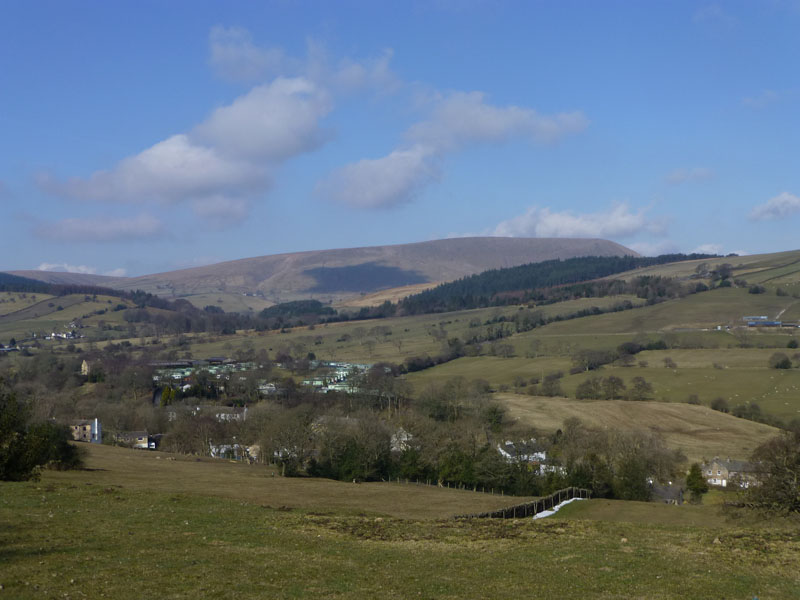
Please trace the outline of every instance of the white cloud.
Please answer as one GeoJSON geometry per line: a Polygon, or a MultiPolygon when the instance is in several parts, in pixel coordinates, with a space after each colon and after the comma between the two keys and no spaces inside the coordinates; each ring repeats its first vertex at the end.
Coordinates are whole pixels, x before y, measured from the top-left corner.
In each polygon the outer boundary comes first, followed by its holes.
{"type": "Polygon", "coordinates": [[[279,78],[269,84],[257,86],[227,106],[216,109],[207,120],[196,127],[192,132],[191,137],[214,148],[224,157],[248,161],[276,163],[317,148],[325,141],[325,136],[319,127],[319,120],[331,110],[331,102],[327,93],[309,80],[298,78],[291,79],[279,78]]]}
{"type": "Polygon", "coordinates": [[[193,203],[193,209],[196,215],[204,219],[215,229],[223,229],[239,223],[245,219],[249,213],[249,203],[244,199],[239,198],[217,197],[212,197],[198,200],[193,203]]]}
{"type": "Polygon", "coordinates": [[[571,211],[552,212],[549,208],[532,207],[523,214],[497,224],[491,235],[514,237],[614,238],[631,236],[641,232],[655,232],[659,227],[657,223],[646,218],[643,211],[631,212],[627,205],[620,204],[605,212],[576,214],[571,211]]]}
{"type": "Polygon", "coordinates": [[[210,64],[217,74],[224,78],[233,80],[250,81],[262,79],[271,74],[279,72],[286,62],[286,58],[282,50],[277,48],[262,48],[255,45],[248,30],[238,27],[230,27],[216,26],[211,29],[209,36],[210,64]]]}
{"type": "Polygon", "coordinates": [[[46,191],[79,199],[101,201],[117,201],[137,203],[153,202],[172,203],[228,192],[239,194],[266,188],[269,180],[263,169],[244,161],[238,161],[223,157],[215,149],[193,143],[186,134],[178,134],[158,143],[136,155],[122,160],[112,170],[96,172],[88,178],[70,178],[62,183],[48,175],[40,176],[39,183],[46,191]]]}
{"type": "Polygon", "coordinates": [[[696,182],[708,180],[714,178],[714,173],[711,169],[703,167],[696,167],[692,168],[680,168],[673,171],[667,175],[666,180],[669,184],[676,185],[688,182],[696,182]]]}
{"type": "Polygon", "coordinates": [[[35,270],[51,272],[64,272],[86,274],[96,274],[97,269],[96,268],[83,265],[71,265],[67,263],[51,263],[43,262],[35,270]]]}
{"type": "Polygon", "coordinates": [[[626,246],[644,256],[658,256],[664,254],[676,253],[680,251],[677,245],[673,242],[669,240],[665,240],[657,242],[635,242],[626,244],[626,246]]]}
{"type": "Polygon", "coordinates": [[[396,150],[384,157],[376,159],[365,159],[346,166],[334,172],[327,180],[320,182],[317,187],[319,192],[338,202],[361,208],[378,208],[394,206],[411,200],[420,189],[438,178],[439,172],[435,157],[430,150],[422,146],[415,146],[408,149],[396,150]]]}
{"type": "Polygon", "coordinates": [[[393,49],[384,49],[378,57],[359,60],[344,58],[337,61],[333,60],[324,46],[311,39],[307,42],[307,57],[300,65],[299,72],[309,79],[340,94],[347,94],[363,89],[371,89],[386,93],[398,90],[403,85],[391,68],[390,64],[393,54],[393,49]]]}
{"type": "Polygon", "coordinates": [[[241,209],[250,205],[247,201],[267,191],[271,185],[271,172],[283,161],[319,147],[327,138],[318,123],[332,107],[327,93],[309,80],[279,78],[271,83],[257,86],[228,105],[215,110],[207,119],[188,133],[174,135],[133,156],[124,159],[110,170],[98,171],[87,178],[71,178],[61,182],[47,174],[39,176],[40,187],[58,195],[103,202],[169,203],[192,202],[197,215],[214,217],[214,225],[242,221],[241,209]],[[237,212],[220,221],[220,212],[208,210],[211,203],[235,207],[237,212]]]}
{"type": "MultiPolygon", "coordinates": [[[[35,270],[51,272],[63,272],[94,275],[97,274],[97,268],[84,265],[73,265],[65,262],[59,263],[54,263],[42,262],[35,270]]],[[[117,268],[101,273],[104,275],[114,277],[125,277],[127,272],[125,268],[117,268]]]]}
{"type": "MultiPolygon", "coordinates": [[[[241,222],[247,215],[250,205],[271,188],[274,172],[286,160],[319,149],[332,135],[321,126],[321,121],[332,111],[336,95],[368,88],[384,91],[395,89],[400,83],[390,68],[392,50],[385,50],[376,58],[359,61],[347,58],[334,62],[322,46],[310,40],[305,59],[289,58],[281,49],[260,47],[254,43],[251,34],[244,28],[218,26],[211,29],[209,36],[210,63],[217,73],[229,79],[257,81],[280,74],[272,81],[257,85],[231,102],[212,111],[206,119],[187,131],[173,135],[119,162],[109,169],[97,171],[86,177],[57,178],[47,172],[37,177],[40,188],[55,195],[99,202],[112,202],[176,204],[188,203],[196,215],[218,228],[241,222]]],[[[342,171],[343,182],[367,178],[385,163],[402,166],[406,171],[389,176],[378,193],[389,199],[403,190],[410,193],[414,183],[403,182],[404,177],[413,177],[413,152],[403,150],[369,166],[365,163],[342,171]]],[[[40,234],[52,237],[76,237],[81,225],[76,221],[66,221],[58,224],[40,227],[40,234]]],[[[432,167],[419,164],[419,174],[432,167]]]]}
{"type": "Polygon", "coordinates": [[[772,198],[764,204],[756,206],[750,213],[749,218],[755,221],[776,219],[790,216],[800,212],[800,197],[787,192],[784,192],[772,198]]]}
{"type": "Polygon", "coordinates": [[[85,219],[70,218],[50,223],[42,223],[35,227],[34,232],[40,239],[65,242],[108,242],[137,240],[153,238],[163,233],[164,227],[161,221],[152,216],[144,214],[134,218],[123,218],[109,217],[85,219]]]}
{"type": "Polygon", "coordinates": [[[498,107],[486,103],[484,94],[479,92],[456,92],[443,97],[436,97],[430,118],[414,125],[406,133],[407,144],[378,159],[365,159],[339,169],[317,187],[318,191],[335,201],[363,208],[384,208],[408,202],[426,185],[436,180],[439,175],[438,164],[445,155],[472,144],[505,142],[515,137],[525,137],[537,142],[550,143],[586,128],[588,121],[581,112],[560,113],[548,116],[539,114],[535,111],[514,106],[498,107]]]}
{"type": "Polygon", "coordinates": [[[407,133],[407,137],[414,141],[442,151],[455,150],[472,143],[502,142],[514,137],[528,137],[538,142],[548,143],[556,141],[569,134],[580,132],[588,126],[588,119],[580,112],[561,113],[554,115],[541,115],[533,110],[515,106],[497,107],[486,103],[484,94],[480,92],[453,92],[438,102],[430,119],[414,125],[407,133]]]}
{"type": "Polygon", "coordinates": [[[700,245],[692,250],[691,253],[708,254],[723,254],[723,247],[721,244],[711,243],[706,243],[700,245]]]}
{"type": "Polygon", "coordinates": [[[337,93],[349,93],[365,88],[371,88],[386,92],[397,90],[402,84],[390,67],[393,51],[385,48],[378,57],[356,60],[351,58],[333,59],[325,47],[313,39],[307,40],[307,52],[304,58],[290,57],[280,48],[259,46],[253,42],[251,33],[245,28],[217,26],[211,29],[209,36],[209,63],[217,74],[224,79],[236,81],[263,81],[276,75],[303,77],[337,93]]]}

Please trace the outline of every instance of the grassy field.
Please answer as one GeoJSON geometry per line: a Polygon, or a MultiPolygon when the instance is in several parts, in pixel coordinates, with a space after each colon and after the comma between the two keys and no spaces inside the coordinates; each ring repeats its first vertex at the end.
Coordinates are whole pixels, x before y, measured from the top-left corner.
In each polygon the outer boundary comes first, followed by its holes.
{"type": "Polygon", "coordinates": [[[121,304],[127,307],[133,306],[130,302],[116,297],[100,295],[90,297],[83,294],[72,294],[58,297],[36,295],[37,301],[26,306],[21,310],[0,315],[0,340],[11,337],[26,338],[35,333],[39,338],[43,334],[65,331],[70,322],[81,320],[84,327],[79,333],[90,338],[97,336],[102,329],[100,325],[101,320],[107,324],[116,325],[124,323],[121,311],[114,311],[113,308],[121,304]],[[99,316],[94,312],[103,310],[107,311],[99,316]]]}
{"type": "Polygon", "coordinates": [[[649,430],[661,434],[669,447],[682,450],[692,462],[716,456],[747,459],[756,447],[779,433],[775,428],[714,411],[706,407],[675,403],[612,401],[588,401],[525,396],[517,394],[496,394],[495,398],[507,408],[510,417],[520,422],[546,432],[552,432],[561,427],[566,418],[576,417],[588,425],[609,429],[636,430],[649,430]]]}
{"type": "Polygon", "coordinates": [[[780,317],[787,321],[796,318],[800,312],[800,305],[795,298],[770,294],[750,294],[743,288],[721,288],[634,310],[600,315],[594,317],[554,323],[545,328],[549,334],[594,333],[631,333],[715,327],[719,325],[741,326],[743,316],[760,315],[776,318],[781,311],[787,311],[780,317]]]}
{"type": "Polygon", "coordinates": [[[543,379],[546,375],[557,372],[565,374],[559,382],[565,395],[574,398],[578,385],[590,377],[618,376],[630,389],[634,377],[643,377],[653,388],[651,399],[666,402],[685,403],[692,395],[707,406],[716,398],[725,398],[732,408],[738,404],[756,403],[763,411],[787,420],[800,416],[800,370],[769,369],[767,362],[776,349],[721,349],[645,351],[637,355],[635,365],[646,363],[646,367],[639,366],[627,367],[608,365],[595,371],[569,375],[573,363],[569,355],[547,355],[535,358],[515,357],[506,359],[486,356],[461,358],[424,371],[409,374],[407,378],[418,391],[433,383],[440,383],[455,377],[487,380],[494,389],[511,388],[520,377],[527,383],[532,377],[543,379]],[[672,359],[678,368],[665,368],[664,359],[672,359]]]}
{"type": "Polygon", "coordinates": [[[0,316],[5,315],[9,313],[16,312],[52,298],[52,296],[45,294],[33,294],[13,292],[0,292],[0,316]]]}
{"type": "Polygon", "coordinates": [[[196,294],[180,297],[190,302],[199,309],[203,309],[210,305],[219,307],[226,312],[257,313],[266,308],[275,304],[257,296],[246,296],[241,293],[216,292],[216,293],[196,294]]]}
{"type": "Polygon", "coordinates": [[[431,282],[429,283],[415,284],[388,289],[368,294],[365,294],[345,299],[337,303],[335,307],[350,308],[356,308],[378,306],[388,301],[395,303],[410,295],[417,294],[437,286],[439,282],[431,282]]]}
{"type": "MultiPolygon", "coordinates": [[[[182,472],[151,483],[131,478],[120,456],[92,454],[89,471],[45,474],[39,483],[4,483],[0,497],[0,574],[1,594],[10,598],[63,598],[198,597],[242,599],[257,598],[584,598],[795,598],[800,581],[800,529],[796,523],[726,519],[715,506],[681,507],[596,500],[572,503],[551,519],[453,521],[416,516],[392,517],[392,507],[406,505],[413,486],[397,486],[394,493],[360,514],[338,507],[321,487],[304,495],[307,508],[281,506],[277,487],[294,481],[276,477],[273,490],[256,499],[250,492],[221,491],[233,482],[225,477],[225,470],[247,469],[230,463],[188,463],[214,471],[207,482],[183,483],[177,480],[197,474],[178,461],[168,465],[182,472]]],[[[151,453],[130,452],[135,463],[159,463],[151,453]]]]}
{"type": "MultiPolygon", "coordinates": [[[[282,348],[288,349],[301,347],[307,351],[313,351],[318,359],[373,363],[380,361],[401,362],[407,357],[429,354],[433,356],[442,352],[442,341],[433,335],[434,330],[443,331],[444,338],[458,337],[466,340],[476,329],[470,326],[471,322],[483,323],[499,316],[512,316],[521,309],[517,306],[509,306],[375,320],[334,323],[319,326],[294,328],[283,332],[276,331],[262,332],[243,332],[235,337],[220,338],[211,343],[200,343],[202,337],[192,344],[190,350],[197,356],[229,355],[238,348],[249,347],[255,350],[264,349],[272,353],[282,348]],[[389,335],[374,332],[375,327],[388,328],[389,335]]],[[[594,306],[607,307],[624,300],[641,301],[626,296],[622,297],[591,299],[581,299],[535,308],[547,317],[567,314],[594,306]]]]}
{"type": "MultiPolygon", "coordinates": [[[[246,465],[238,462],[143,451],[135,451],[111,446],[80,445],[88,451],[87,465],[93,470],[92,481],[99,486],[122,486],[126,489],[190,495],[208,495],[293,509],[334,511],[344,514],[365,513],[402,518],[445,518],[454,514],[478,512],[497,509],[509,504],[508,497],[486,493],[442,488],[433,485],[379,482],[356,484],[316,478],[284,478],[277,476],[271,468],[261,465],[246,465]],[[402,502],[395,501],[398,496],[402,496],[402,502]]],[[[67,482],[74,478],[74,473],[48,473],[48,481],[67,482]]],[[[524,502],[524,497],[513,502],[524,502]]]]}
{"type": "Polygon", "coordinates": [[[800,282],[800,271],[798,267],[800,259],[800,249],[778,253],[742,256],[721,257],[712,259],[702,259],[649,267],[635,270],[623,274],[624,278],[629,279],[633,277],[644,275],[686,278],[694,274],[697,266],[704,263],[713,269],[722,264],[730,264],[733,268],[734,277],[743,278],[750,283],[759,283],[777,274],[793,273],[794,277],[785,281],[800,282]]]}

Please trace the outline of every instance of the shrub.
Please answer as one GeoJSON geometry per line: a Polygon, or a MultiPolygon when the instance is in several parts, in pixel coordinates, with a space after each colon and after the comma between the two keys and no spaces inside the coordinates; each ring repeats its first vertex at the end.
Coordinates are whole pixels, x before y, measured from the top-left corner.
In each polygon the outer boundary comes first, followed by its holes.
{"type": "Polygon", "coordinates": [[[625,383],[621,378],[612,375],[603,380],[603,392],[605,399],[611,400],[620,398],[626,389],[625,383]]]}
{"type": "Polygon", "coordinates": [[[38,478],[40,469],[45,466],[61,469],[78,468],[81,464],[80,450],[70,443],[71,435],[67,427],[48,422],[26,426],[27,416],[25,409],[17,400],[14,394],[4,388],[0,380],[0,481],[23,481],[38,478]]]}
{"type": "Polygon", "coordinates": [[[551,376],[547,376],[543,382],[540,387],[540,391],[541,395],[551,397],[564,395],[558,378],[552,378],[551,376]]]}
{"type": "Polygon", "coordinates": [[[628,342],[621,343],[617,348],[617,350],[620,355],[634,355],[644,350],[644,348],[642,345],[632,341],[628,342]]]}
{"type": "Polygon", "coordinates": [[[708,492],[709,488],[708,484],[702,473],[701,466],[697,463],[693,463],[687,476],[686,481],[686,486],[690,493],[690,501],[693,503],[700,503],[704,493],[708,492]]]}
{"type": "Polygon", "coordinates": [[[640,401],[648,399],[653,394],[653,386],[643,378],[637,376],[632,379],[632,388],[629,393],[629,397],[631,400],[640,401]]]}
{"type": "Polygon", "coordinates": [[[788,356],[781,352],[776,352],[770,357],[769,362],[769,367],[776,369],[792,369],[792,363],[788,356]]]}
{"type": "Polygon", "coordinates": [[[602,396],[602,381],[600,377],[590,377],[579,384],[576,389],[576,399],[600,399],[602,396]]]}
{"type": "Polygon", "coordinates": [[[799,344],[797,339],[793,338],[787,344],[787,348],[792,349],[797,349],[800,344],[799,344]]]}
{"type": "Polygon", "coordinates": [[[754,452],[753,459],[761,464],[763,471],[760,476],[760,485],[749,487],[748,492],[748,500],[759,507],[777,512],[800,512],[800,490],[797,485],[800,480],[800,435],[796,432],[785,432],[785,433],[763,444],[754,452]]]}
{"type": "Polygon", "coordinates": [[[729,413],[729,404],[726,398],[718,397],[711,401],[710,407],[715,410],[725,413],[729,413]]]}

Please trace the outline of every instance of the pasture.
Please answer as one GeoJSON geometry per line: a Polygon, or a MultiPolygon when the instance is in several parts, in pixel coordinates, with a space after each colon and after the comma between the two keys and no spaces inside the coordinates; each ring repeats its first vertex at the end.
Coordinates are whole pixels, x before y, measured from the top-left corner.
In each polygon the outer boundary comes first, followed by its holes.
{"type": "Polygon", "coordinates": [[[201,310],[208,306],[215,306],[226,312],[257,313],[266,308],[273,305],[274,303],[258,296],[246,295],[242,293],[218,292],[216,293],[210,292],[208,293],[186,295],[179,298],[187,300],[201,310]]]}
{"type": "Polygon", "coordinates": [[[776,435],[779,430],[770,426],[738,418],[712,410],[706,407],[674,403],[646,402],[632,402],[621,400],[603,400],[591,401],[556,398],[533,397],[517,394],[501,393],[494,396],[508,411],[508,416],[520,423],[545,432],[553,432],[562,427],[566,418],[578,418],[588,425],[605,429],[644,430],[656,432],[662,436],[669,447],[682,450],[691,463],[715,457],[747,458],[757,446],[776,435]]]}
{"type": "MultiPolygon", "coordinates": [[[[2,594],[13,598],[206,597],[241,600],[251,598],[380,598],[639,597],[643,598],[734,597],[794,598],[800,582],[800,546],[797,523],[732,521],[720,515],[716,506],[680,507],[595,500],[572,503],[551,519],[458,521],[420,516],[397,517],[375,505],[357,512],[339,507],[327,491],[295,488],[282,497],[276,489],[293,481],[276,477],[272,492],[237,497],[223,471],[245,468],[225,462],[209,467],[215,473],[199,482],[177,481],[193,474],[187,471],[148,483],[131,472],[157,460],[146,452],[126,451],[135,457],[127,468],[122,458],[91,456],[90,470],[66,473],[47,472],[39,483],[4,483],[0,503],[0,546],[2,594]],[[296,498],[293,504],[278,505],[281,497],[296,498]]],[[[406,504],[411,487],[398,485],[386,501],[389,507],[406,504]]],[[[177,461],[169,466],[182,470],[185,466],[177,461]]]]}
{"type": "Polygon", "coordinates": [[[22,309],[0,315],[0,340],[14,337],[21,339],[31,337],[34,333],[39,338],[49,333],[66,331],[69,323],[79,320],[84,328],[79,332],[89,338],[95,338],[105,330],[104,325],[120,325],[124,324],[121,310],[115,312],[114,307],[122,305],[129,309],[132,305],[129,301],[115,297],[101,295],[89,296],[82,294],[72,294],[56,297],[28,294],[36,297],[36,302],[29,304],[22,309]]]}

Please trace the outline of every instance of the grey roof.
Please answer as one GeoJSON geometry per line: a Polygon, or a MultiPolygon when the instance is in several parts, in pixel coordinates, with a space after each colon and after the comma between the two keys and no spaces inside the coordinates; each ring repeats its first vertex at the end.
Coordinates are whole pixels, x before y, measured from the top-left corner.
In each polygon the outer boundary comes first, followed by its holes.
{"type": "Polygon", "coordinates": [[[758,464],[742,460],[722,459],[716,458],[712,461],[703,467],[706,468],[712,464],[717,463],[725,468],[730,472],[758,472],[760,469],[758,464]]]}

